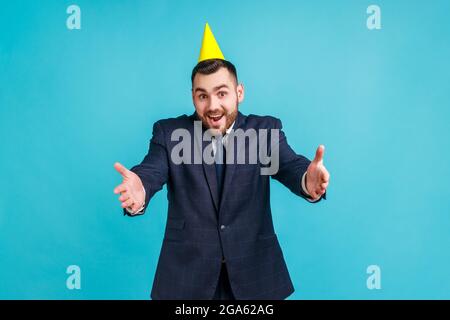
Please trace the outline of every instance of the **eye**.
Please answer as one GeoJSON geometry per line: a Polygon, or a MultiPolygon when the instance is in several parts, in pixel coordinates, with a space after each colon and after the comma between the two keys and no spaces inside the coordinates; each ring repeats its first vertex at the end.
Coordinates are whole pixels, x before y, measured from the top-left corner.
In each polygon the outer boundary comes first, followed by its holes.
{"type": "Polygon", "coordinates": [[[223,91],[221,91],[218,93],[219,97],[225,97],[227,94],[227,92],[223,91]]]}
{"type": "Polygon", "coordinates": [[[200,94],[199,97],[200,100],[206,99],[207,95],[206,97],[206,94],[200,94]]]}

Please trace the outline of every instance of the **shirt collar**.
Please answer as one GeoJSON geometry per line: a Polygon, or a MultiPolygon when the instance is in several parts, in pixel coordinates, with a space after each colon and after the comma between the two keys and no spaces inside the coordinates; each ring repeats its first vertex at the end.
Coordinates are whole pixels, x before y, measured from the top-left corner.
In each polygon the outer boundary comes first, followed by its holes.
{"type": "Polygon", "coordinates": [[[237,120],[235,120],[226,131],[226,135],[230,133],[233,128],[236,121],[237,120]]]}
{"type": "MultiPolygon", "coordinates": [[[[236,121],[237,120],[235,120],[226,131],[224,135],[222,136],[221,140],[223,144],[226,144],[228,139],[227,138],[229,134],[233,128],[236,121]]],[[[213,150],[215,150],[215,144],[217,143],[216,136],[212,136],[213,146],[213,150]]]]}

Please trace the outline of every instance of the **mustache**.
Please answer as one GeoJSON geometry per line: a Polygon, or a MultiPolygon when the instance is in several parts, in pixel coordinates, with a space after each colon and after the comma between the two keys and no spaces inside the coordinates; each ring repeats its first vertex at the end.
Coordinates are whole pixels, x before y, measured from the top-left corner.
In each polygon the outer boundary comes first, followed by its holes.
{"type": "Polygon", "coordinates": [[[206,113],[206,116],[215,117],[224,115],[227,116],[227,113],[225,112],[219,112],[215,111],[217,112],[210,112],[206,113]]]}

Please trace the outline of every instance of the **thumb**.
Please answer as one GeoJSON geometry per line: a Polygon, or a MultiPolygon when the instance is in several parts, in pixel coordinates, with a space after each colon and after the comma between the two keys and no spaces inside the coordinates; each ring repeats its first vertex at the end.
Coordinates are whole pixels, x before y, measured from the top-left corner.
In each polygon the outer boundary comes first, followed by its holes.
{"type": "Polygon", "coordinates": [[[129,170],[124,167],[121,163],[117,162],[115,163],[114,164],[114,168],[124,177],[126,176],[129,170]]]}
{"type": "Polygon", "coordinates": [[[319,145],[319,146],[316,151],[315,157],[313,161],[315,162],[319,162],[323,161],[323,157],[325,148],[324,145],[319,145]]]}

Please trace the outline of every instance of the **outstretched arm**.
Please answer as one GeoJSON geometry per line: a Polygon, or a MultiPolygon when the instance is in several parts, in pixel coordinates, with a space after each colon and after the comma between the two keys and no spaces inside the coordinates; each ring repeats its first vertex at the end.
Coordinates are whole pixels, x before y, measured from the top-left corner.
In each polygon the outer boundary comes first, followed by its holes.
{"type": "Polygon", "coordinates": [[[122,203],[122,208],[124,208],[124,214],[133,215],[137,213],[143,214],[148,205],[149,201],[156,192],[162,189],[163,185],[167,182],[168,176],[168,158],[164,138],[164,133],[158,121],[153,125],[153,135],[150,141],[149,150],[142,162],[128,170],[124,168],[126,176],[122,174],[123,180],[121,184],[114,189],[114,193],[121,193],[119,199],[122,203]]]}
{"type": "Polygon", "coordinates": [[[282,124],[278,118],[274,129],[279,129],[279,168],[277,173],[271,177],[279,181],[297,195],[302,197],[311,202],[316,202],[326,197],[326,188],[328,187],[329,173],[323,165],[323,155],[324,147],[320,145],[316,153],[316,156],[312,162],[304,156],[296,154],[293,149],[289,146],[287,139],[282,129],[282,124]]]}

